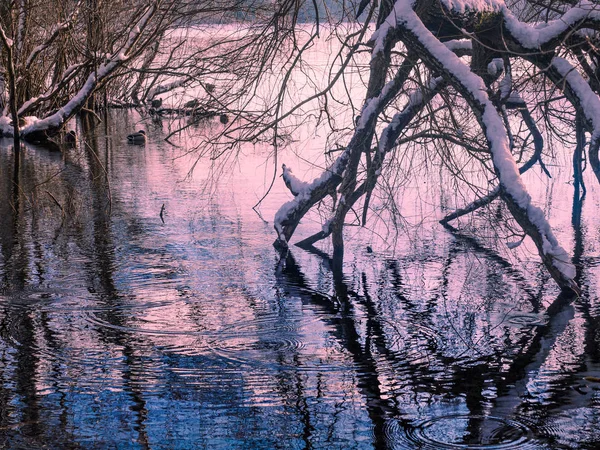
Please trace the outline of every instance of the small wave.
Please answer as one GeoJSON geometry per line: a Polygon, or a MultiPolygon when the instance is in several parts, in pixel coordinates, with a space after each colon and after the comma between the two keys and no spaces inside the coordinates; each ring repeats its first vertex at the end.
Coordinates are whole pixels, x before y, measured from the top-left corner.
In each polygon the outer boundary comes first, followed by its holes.
{"type": "Polygon", "coordinates": [[[418,448],[423,450],[446,449],[514,449],[531,450],[544,448],[534,437],[534,433],[527,425],[514,420],[491,416],[460,414],[450,414],[423,421],[413,426],[404,427],[394,420],[387,422],[385,430],[385,435],[392,448],[418,448]]]}

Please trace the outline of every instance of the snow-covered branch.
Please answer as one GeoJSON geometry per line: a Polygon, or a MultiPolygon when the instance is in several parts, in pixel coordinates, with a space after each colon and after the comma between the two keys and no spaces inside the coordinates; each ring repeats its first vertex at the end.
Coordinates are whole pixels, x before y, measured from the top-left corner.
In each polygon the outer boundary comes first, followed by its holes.
{"type": "Polygon", "coordinates": [[[455,39],[457,40],[452,40],[444,42],[447,48],[452,51],[459,56],[464,56],[471,55],[473,48],[473,44],[471,40],[465,39],[455,39]]]}
{"type": "Polygon", "coordinates": [[[157,12],[157,5],[151,5],[147,10],[140,20],[132,26],[129,32],[127,41],[119,50],[108,57],[106,62],[100,65],[96,70],[89,74],[85,82],[76,95],[69,100],[66,104],[55,113],[24,128],[21,132],[25,138],[39,139],[49,131],[58,129],[82,107],[92,93],[121,66],[128,61],[135,48],[135,43],[137,42],[151,17],[157,12]]]}
{"type": "MultiPolygon", "coordinates": [[[[303,183],[303,188],[293,200],[284,204],[278,211],[275,216],[274,226],[278,234],[278,238],[275,243],[276,247],[286,247],[299,221],[308,211],[311,207],[333,192],[342,181],[351,158],[356,158],[356,152],[359,158],[362,150],[372,139],[377,117],[391,100],[395,97],[408,77],[414,65],[413,61],[405,60],[394,78],[379,89],[379,94],[366,100],[361,111],[361,115],[354,133],[349,143],[341,154],[329,169],[311,183],[303,183]]],[[[372,71],[381,70],[381,68],[372,66],[372,71]]]]}
{"type": "Polygon", "coordinates": [[[183,77],[170,82],[159,85],[152,88],[148,91],[147,98],[150,100],[159,95],[173,90],[184,86],[191,81],[191,77],[183,77]]]}
{"type": "Polygon", "coordinates": [[[561,287],[577,289],[574,282],[575,270],[566,251],[560,246],[540,208],[534,205],[520,176],[519,171],[511,153],[504,123],[486,93],[486,87],[481,78],[475,74],[451,51],[436,38],[424,25],[412,8],[408,0],[397,0],[394,9],[397,24],[401,31],[403,40],[407,46],[418,49],[419,53],[432,68],[445,74],[473,109],[485,135],[492,155],[492,162],[500,183],[500,192],[514,217],[528,235],[533,239],[544,262],[549,271],[561,287]]]}
{"type": "Polygon", "coordinates": [[[72,80],[73,80],[85,65],[84,62],[80,64],[76,64],[69,67],[65,70],[60,80],[56,84],[52,86],[43,94],[37,97],[32,98],[24,102],[20,107],[18,111],[18,115],[21,116],[26,114],[38,105],[52,98],[58,93],[72,80]]]}
{"type": "Polygon", "coordinates": [[[600,5],[587,0],[583,0],[571,8],[559,18],[550,22],[535,24],[534,25],[522,22],[505,6],[502,9],[502,14],[504,19],[504,23],[509,35],[517,41],[523,48],[533,50],[539,50],[544,47],[557,45],[556,43],[563,40],[577,29],[582,28],[600,29],[600,5]]]}
{"type": "Polygon", "coordinates": [[[282,177],[286,186],[294,196],[303,195],[310,188],[310,184],[306,182],[300,180],[293,174],[291,169],[284,164],[283,163],[282,168],[283,172],[282,177]]]}
{"type": "Polygon", "coordinates": [[[79,9],[81,4],[80,0],[76,5],[72,12],[70,17],[64,22],[55,27],[54,31],[50,35],[43,43],[35,47],[28,56],[24,65],[27,70],[31,65],[42,52],[52,45],[53,42],[64,32],[72,28],[74,21],[79,13],[79,9]]]}

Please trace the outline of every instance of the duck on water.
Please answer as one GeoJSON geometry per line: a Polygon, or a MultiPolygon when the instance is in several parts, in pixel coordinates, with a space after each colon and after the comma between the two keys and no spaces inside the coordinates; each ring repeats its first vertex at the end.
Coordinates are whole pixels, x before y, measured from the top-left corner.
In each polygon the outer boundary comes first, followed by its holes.
{"type": "Polygon", "coordinates": [[[146,142],[146,134],[144,130],[140,130],[140,131],[131,134],[127,136],[128,143],[133,144],[145,144],[146,142]]]}
{"type": "Polygon", "coordinates": [[[77,144],[77,135],[75,131],[71,130],[65,134],[63,140],[64,144],[69,147],[75,147],[77,144]]]}

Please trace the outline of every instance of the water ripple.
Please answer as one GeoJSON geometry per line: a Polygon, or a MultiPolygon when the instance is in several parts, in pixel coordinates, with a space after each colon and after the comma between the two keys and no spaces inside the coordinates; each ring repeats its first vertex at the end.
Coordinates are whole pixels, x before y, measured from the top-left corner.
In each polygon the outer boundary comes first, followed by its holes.
{"type": "Polygon", "coordinates": [[[317,370],[322,371],[336,370],[344,366],[328,363],[331,359],[331,350],[324,347],[323,336],[318,333],[312,334],[306,330],[318,330],[323,323],[315,317],[307,319],[301,315],[283,318],[275,314],[269,314],[253,320],[238,323],[221,331],[209,344],[215,354],[231,363],[254,366],[259,366],[276,364],[282,366],[292,366],[302,370],[317,370]]]}
{"type": "Polygon", "coordinates": [[[396,421],[390,421],[386,424],[385,435],[393,448],[417,448],[425,450],[454,449],[514,449],[531,450],[544,448],[534,437],[533,431],[526,425],[514,420],[491,416],[460,414],[450,414],[423,421],[411,427],[404,427],[396,421]]]}
{"type": "Polygon", "coordinates": [[[508,323],[513,325],[525,327],[530,326],[541,326],[547,324],[547,319],[544,315],[532,313],[520,313],[511,315],[507,319],[508,323]]]}
{"type": "Polygon", "coordinates": [[[424,358],[433,353],[441,353],[447,345],[441,334],[429,327],[399,319],[395,320],[384,320],[381,321],[384,323],[387,338],[393,352],[397,355],[402,355],[402,364],[415,362],[424,358]]]}

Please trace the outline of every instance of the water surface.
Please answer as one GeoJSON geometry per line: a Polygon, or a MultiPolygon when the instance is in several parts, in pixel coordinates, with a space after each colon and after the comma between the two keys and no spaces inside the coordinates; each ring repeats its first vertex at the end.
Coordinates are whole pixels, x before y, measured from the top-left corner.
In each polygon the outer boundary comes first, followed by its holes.
{"type": "MultiPolygon", "coordinates": [[[[94,130],[82,132],[79,146],[62,154],[27,146],[17,162],[10,141],[0,144],[0,430],[0,446],[7,448],[425,448],[597,448],[600,444],[600,384],[585,378],[600,375],[600,305],[597,294],[599,231],[595,220],[599,191],[590,178],[582,214],[573,216],[570,173],[555,171],[551,181],[535,173],[527,180],[565,245],[575,256],[583,295],[577,300],[560,295],[527,243],[513,251],[465,233],[452,233],[439,225],[441,193],[438,171],[433,170],[422,186],[406,185],[396,199],[405,216],[398,234],[388,222],[376,221],[366,229],[349,227],[344,275],[332,273],[327,244],[312,252],[294,248],[284,256],[273,250],[272,218],[277,208],[291,197],[279,179],[259,209],[267,224],[251,209],[269,185],[273,167],[265,163],[270,147],[248,147],[226,171],[215,171],[205,160],[188,176],[194,157],[162,141],[167,130],[130,112],[118,112],[94,130]],[[147,146],[127,146],[125,134],[140,127],[148,129],[147,146]]],[[[319,172],[291,149],[279,156],[306,180],[319,172]]],[[[319,216],[308,216],[298,230],[298,239],[320,229],[319,216]]],[[[222,127],[216,119],[203,127],[222,127]]]]}

